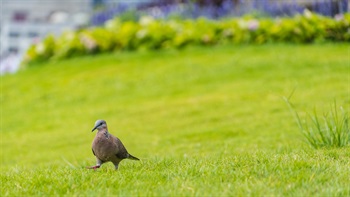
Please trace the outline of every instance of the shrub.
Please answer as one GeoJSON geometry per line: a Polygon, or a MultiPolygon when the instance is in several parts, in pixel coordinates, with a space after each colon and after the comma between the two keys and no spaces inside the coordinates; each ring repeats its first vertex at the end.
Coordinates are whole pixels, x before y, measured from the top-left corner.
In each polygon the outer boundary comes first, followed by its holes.
{"type": "Polygon", "coordinates": [[[28,49],[25,61],[28,63],[53,59],[62,59],[86,54],[110,52],[117,50],[155,50],[171,48],[182,48],[189,45],[205,45],[203,46],[218,44],[243,44],[247,43],[260,44],[271,42],[308,43],[329,41],[336,42],[350,42],[350,14],[339,15],[334,18],[335,19],[317,15],[306,10],[303,15],[298,15],[292,18],[258,18],[250,16],[246,16],[239,18],[230,18],[219,20],[212,20],[201,18],[194,20],[156,20],[150,17],[143,17],[138,21],[124,21],[118,18],[107,21],[104,26],[75,31],[66,32],[59,37],[48,36],[47,38],[28,49]]]}
{"type": "MultiPolygon", "coordinates": [[[[82,36],[80,31],[76,32],[70,31],[63,33],[58,39],[57,38],[55,43],[54,53],[52,57],[54,59],[63,59],[82,55],[86,54],[88,50],[87,47],[87,42],[83,40],[85,39],[89,39],[86,37],[86,38],[82,36]]],[[[95,44],[93,40],[89,40],[91,41],[91,46],[95,44]]]]}
{"type": "Polygon", "coordinates": [[[56,42],[55,43],[55,39],[53,35],[48,35],[43,41],[31,46],[27,51],[25,58],[24,56],[24,61],[27,61],[32,63],[41,62],[46,60],[50,58],[54,55],[56,42]]]}

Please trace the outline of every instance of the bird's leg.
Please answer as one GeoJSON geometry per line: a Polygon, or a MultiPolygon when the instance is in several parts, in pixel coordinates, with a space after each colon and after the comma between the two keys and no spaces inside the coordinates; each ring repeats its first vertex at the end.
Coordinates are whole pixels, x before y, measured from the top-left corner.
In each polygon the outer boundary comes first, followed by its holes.
{"type": "Polygon", "coordinates": [[[99,159],[96,157],[97,163],[95,166],[89,167],[88,168],[88,169],[92,169],[96,170],[97,168],[101,168],[99,167],[101,166],[103,162],[99,159]]]}
{"type": "Polygon", "coordinates": [[[97,170],[95,169],[100,168],[100,165],[94,165],[96,166],[87,167],[88,169],[92,169],[97,170]]]}

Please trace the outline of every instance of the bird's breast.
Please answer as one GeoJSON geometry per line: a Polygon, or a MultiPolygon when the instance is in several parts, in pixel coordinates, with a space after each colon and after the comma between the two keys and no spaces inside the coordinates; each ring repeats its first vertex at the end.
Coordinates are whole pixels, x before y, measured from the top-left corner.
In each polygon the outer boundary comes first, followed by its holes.
{"type": "Polygon", "coordinates": [[[104,161],[109,161],[116,153],[116,148],[114,144],[111,139],[112,138],[107,138],[104,136],[102,137],[96,137],[93,142],[92,144],[92,148],[94,151],[96,156],[100,159],[104,161]]]}

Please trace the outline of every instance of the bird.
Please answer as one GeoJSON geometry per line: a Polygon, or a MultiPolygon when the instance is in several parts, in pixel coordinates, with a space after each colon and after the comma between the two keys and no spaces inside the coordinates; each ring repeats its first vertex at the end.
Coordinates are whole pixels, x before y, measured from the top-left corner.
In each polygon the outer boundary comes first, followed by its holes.
{"type": "Polygon", "coordinates": [[[116,137],[109,133],[106,121],[104,120],[97,120],[95,123],[94,127],[92,130],[92,132],[97,129],[97,133],[92,143],[92,151],[96,158],[96,164],[97,165],[87,168],[96,170],[98,168],[103,164],[107,162],[112,162],[114,165],[116,170],[118,170],[118,166],[121,161],[125,159],[137,160],[141,160],[129,154],[125,147],[119,138],[116,137]]]}

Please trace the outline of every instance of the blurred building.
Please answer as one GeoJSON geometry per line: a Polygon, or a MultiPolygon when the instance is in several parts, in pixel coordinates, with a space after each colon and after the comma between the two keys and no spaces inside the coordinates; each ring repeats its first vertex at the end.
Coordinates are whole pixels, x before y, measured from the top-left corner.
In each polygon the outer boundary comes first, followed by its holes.
{"type": "Polygon", "coordinates": [[[39,39],[48,33],[58,34],[66,28],[72,28],[87,24],[89,17],[89,13],[91,13],[91,5],[90,0],[68,1],[70,0],[0,0],[1,5],[0,34],[1,43],[0,54],[9,53],[22,53],[27,48],[29,44],[39,39]]]}
{"type": "Polygon", "coordinates": [[[0,20],[0,42],[1,40],[0,55],[3,56],[8,53],[23,53],[31,43],[35,42],[49,33],[55,34],[59,34],[66,29],[73,29],[88,25],[89,21],[94,9],[99,6],[112,7],[121,3],[132,5],[142,2],[149,2],[153,0],[130,0],[126,1],[114,0],[0,0],[0,11],[1,15],[0,20]]]}
{"type": "Polygon", "coordinates": [[[48,34],[59,35],[63,30],[77,28],[88,24],[92,8],[92,0],[10,0],[0,0],[0,69],[0,73],[13,72],[18,68],[20,60],[28,47],[32,44],[39,41],[48,34]]]}

